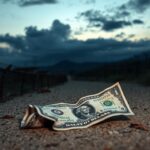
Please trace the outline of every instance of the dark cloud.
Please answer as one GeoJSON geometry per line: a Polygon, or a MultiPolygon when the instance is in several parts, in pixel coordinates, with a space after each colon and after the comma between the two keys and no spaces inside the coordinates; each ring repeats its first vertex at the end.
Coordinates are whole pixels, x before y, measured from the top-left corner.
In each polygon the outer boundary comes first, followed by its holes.
{"type": "Polygon", "coordinates": [[[145,10],[150,8],[150,0],[130,0],[128,4],[129,5],[130,5],[135,9],[140,12],[146,11],[145,10]]]}
{"type": "Polygon", "coordinates": [[[88,10],[79,14],[78,18],[84,17],[88,22],[89,23],[88,27],[92,27],[101,28],[103,30],[108,32],[113,31],[117,29],[120,29],[125,27],[130,26],[134,24],[143,24],[144,22],[142,20],[136,19],[133,21],[129,21],[129,19],[123,19],[123,16],[127,16],[130,15],[128,12],[122,11],[122,13],[120,12],[121,13],[116,13],[112,16],[108,15],[104,15],[104,14],[97,10],[88,10]]]}
{"type": "MultiPolygon", "coordinates": [[[[30,63],[34,56],[35,57],[39,58],[44,57],[47,55],[53,56],[52,55],[61,51],[61,47],[64,50],[68,48],[63,48],[64,44],[65,41],[69,38],[70,34],[70,26],[62,23],[58,20],[55,20],[52,25],[50,29],[44,29],[38,30],[37,27],[30,26],[25,29],[25,36],[12,36],[8,34],[4,35],[0,35],[0,43],[5,43],[9,45],[11,49],[11,55],[20,55],[20,59],[21,57],[25,58],[30,59],[30,63]]],[[[5,49],[4,48],[3,51],[5,50],[6,53],[9,52],[5,49]]]]}
{"type": "MultiPolygon", "coordinates": [[[[20,7],[24,7],[37,5],[50,4],[55,4],[61,1],[62,0],[0,0],[4,3],[11,3],[19,5],[20,7]]],[[[81,1],[85,4],[94,4],[96,0],[83,0],[81,1]]]]}
{"type": "Polygon", "coordinates": [[[120,39],[127,40],[128,38],[128,40],[136,36],[134,35],[136,34],[130,34],[128,35],[123,32],[122,32],[118,34],[117,33],[115,37],[120,39]]]}
{"type": "Polygon", "coordinates": [[[55,0],[20,0],[19,3],[19,5],[24,7],[25,6],[39,5],[44,4],[54,4],[58,2],[55,0]]]}
{"type": "Polygon", "coordinates": [[[144,22],[143,21],[139,19],[137,19],[133,20],[133,23],[136,24],[144,24],[144,22]]]}
{"type": "Polygon", "coordinates": [[[119,38],[124,38],[125,35],[127,35],[123,32],[122,32],[118,34],[114,37],[119,38]]]}
{"type": "Polygon", "coordinates": [[[31,6],[36,5],[49,4],[53,4],[57,3],[57,0],[2,0],[3,3],[8,3],[6,2],[15,3],[22,7],[31,6]]]}
{"type": "Polygon", "coordinates": [[[127,10],[131,9],[136,11],[137,12],[143,12],[150,8],[150,0],[129,0],[128,2],[120,6],[120,9],[123,10],[127,10]]]}
{"type": "MultiPolygon", "coordinates": [[[[59,51],[60,52],[63,47],[63,43],[68,40],[68,39],[70,35],[71,30],[69,25],[66,25],[62,23],[58,20],[55,20],[52,25],[50,29],[43,29],[39,30],[35,27],[31,26],[26,28],[25,30],[26,35],[25,37],[27,45],[27,52],[32,55],[34,54],[35,56],[40,54],[41,56],[46,54],[51,55],[58,52],[56,51],[59,51]],[[43,51],[44,51],[44,53],[40,53],[43,51]]],[[[64,49],[62,50],[68,49],[64,47],[64,49]]]]}
{"type": "Polygon", "coordinates": [[[59,20],[55,20],[52,24],[51,28],[47,29],[43,29],[39,30],[37,27],[30,26],[25,29],[25,36],[12,36],[7,34],[5,35],[0,35],[0,60],[6,63],[11,63],[17,65],[33,65],[33,62],[37,61],[37,65],[47,65],[58,62],[63,60],[82,61],[109,61],[121,59],[131,56],[139,52],[149,50],[150,48],[150,40],[130,41],[126,40],[120,41],[115,40],[117,39],[110,39],[112,38],[106,39],[101,38],[95,39],[90,39],[85,41],[74,39],[70,39],[71,27],[67,24],[62,24],[59,20]],[[9,47],[1,47],[1,43],[6,43],[9,47]]]}
{"type": "Polygon", "coordinates": [[[106,31],[113,31],[113,30],[122,28],[126,26],[131,26],[132,25],[131,22],[127,21],[119,20],[121,21],[111,20],[107,20],[104,22],[103,23],[102,29],[106,31]]]}
{"type": "Polygon", "coordinates": [[[50,29],[46,29],[38,30],[37,27],[32,27],[34,26],[27,27],[25,28],[26,34],[27,37],[30,38],[40,38],[38,37],[42,38],[40,37],[44,38],[42,37],[46,38],[44,37],[48,38],[48,35],[51,40],[57,39],[57,41],[59,40],[63,40],[67,39],[70,34],[70,26],[68,25],[66,25],[62,23],[58,20],[55,20],[53,23],[51,28],[50,29]]]}
{"type": "Polygon", "coordinates": [[[15,37],[8,34],[4,35],[0,35],[0,43],[7,43],[8,44],[16,50],[20,50],[24,49],[25,45],[25,42],[23,37],[21,36],[15,36],[15,37]]]}

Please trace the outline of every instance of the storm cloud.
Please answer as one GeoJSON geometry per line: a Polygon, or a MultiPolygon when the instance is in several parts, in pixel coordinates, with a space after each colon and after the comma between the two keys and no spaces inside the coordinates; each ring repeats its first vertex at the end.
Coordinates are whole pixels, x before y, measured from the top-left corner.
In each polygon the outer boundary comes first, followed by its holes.
{"type": "Polygon", "coordinates": [[[131,9],[139,13],[143,12],[150,8],[150,0],[129,0],[128,2],[120,6],[120,9],[124,10],[128,10],[131,9]]]}
{"type": "Polygon", "coordinates": [[[136,24],[144,24],[144,22],[143,21],[139,19],[137,19],[133,20],[133,23],[136,24]]]}
{"type": "Polygon", "coordinates": [[[40,30],[36,27],[30,26],[25,29],[25,36],[13,36],[8,34],[0,35],[0,58],[2,62],[18,65],[33,65],[33,61],[35,61],[39,64],[36,65],[47,65],[59,62],[64,60],[79,61],[109,61],[126,58],[140,52],[147,51],[150,49],[150,40],[131,41],[127,40],[119,41],[113,38],[103,39],[105,38],[89,39],[85,41],[75,39],[71,39],[71,28],[69,24],[64,24],[58,20],[55,20],[49,29],[40,29],[40,30]],[[7,46],[1,46],[2,44],[7,46]]]}
{"type": "Polygon", "coordinates": [[[25,42],[24,37],[20,36],[12,36],[8,34],[4,34],[6,35],[0,35],[0,43],[6,43],[11,46],[14,50],[19,51],[17,50],[21,50],[25,48],[25,42]]]}
{"type": "Polygon", "coordinates": [[[36,5],[49,4],[53,4],[57,3],[57,0],[2,0],[3,3],[9,3],[7,2],[12,3],[13,3],[18,5],[22,7],[31,6],[36,5]]]}
{"type": "Polygon", "coordinates": [[[88,26],[91,27],[101,28],[103,30],[108,32],[116,30],[122,28],[136,24],[141,24],[145,23],[141,20],[137,19],[129,21],[129,19],[125,19],[122,17],[129,16],[130,14],[130,13],[126,11],[123,11],[119,13],[118,12],[116,13],[112,16],[108,15],[109,14],[105,15],[104,14],[100,12],[102,11],[94,10],[88,10],[79,14],[78,18],[84,17],[89,24],[88,26]]]}

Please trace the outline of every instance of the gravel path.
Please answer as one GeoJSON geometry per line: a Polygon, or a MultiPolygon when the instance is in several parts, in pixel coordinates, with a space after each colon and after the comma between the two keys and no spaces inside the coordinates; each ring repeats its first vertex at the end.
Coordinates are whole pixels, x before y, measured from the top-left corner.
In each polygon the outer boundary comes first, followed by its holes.
{"type": "Polygon", "coordinates": [[[127,150],[125,149],[134,150],[132,149],[139,150],[149,150],[150,144],[150,131],[146,131],[141,129],[131,128],[130,126],[132,122],[137,122],[147,127],[145,129],[150,129],[150,87],[146,87],[134,84],[125,83],[121,83],[123,90],[130,105],[132,109],[136,115],[131,117],[127,120],[128,119],[110,119],[86,129],[82,129],[65,131],[58,132],[51,129],[46,128],[36,129],[31,129],[19,130],[19,122],[23,115],[25,108],[28,104],[33,104],[44,105],[52,103],[65,102],[75,103],[80,97],[87,95],[96,93],[106,88],[112,84],[108,84],[110,83],[94,82],[74,81],[70,81],[62,85],[51,88],[51,92],[49,93],[39,94],[35,93],[31,94],[27,94],[23,96],[15,98],[12,100],[0,104],[0,147],[1,150],[6,149],[18,150],[21,149],[37,149],[68,150],[66,149],[75,150],[81,149],[92,150],[117,150],[127,150]],[[11,115],[12,118],[7,117],[4,115],[11,115]]]}

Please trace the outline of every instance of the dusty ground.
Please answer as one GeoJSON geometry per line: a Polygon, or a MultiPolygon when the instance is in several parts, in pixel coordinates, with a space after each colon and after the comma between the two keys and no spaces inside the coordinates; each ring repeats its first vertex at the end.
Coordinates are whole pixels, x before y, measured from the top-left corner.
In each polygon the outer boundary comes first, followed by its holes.
{"type": "Polygon", "coordinates": [[[98,92],[111,85],[112,84],[108,84],[99,82],[89,82],[75,81],[71,81],[63,85],[55,87],[51,89],[51,93],[38,94],[34,93],[32,94],[28,94],[0,104],[0,149],[11,149],[15,150],[24,149],[58,149],[63,150],[72,149],[76,150],[80,149],[93,150],[116,150],[127,149],[131,150],[135,149],[136,150],[145,149],[149,150],[150,144],[150,131],[146,131],[141,129],[132,128],[130,127],[131,123],[139,123],[145,126],[146,130],[150,128],[150,87],[144,87],[139,85],[126,83],[121,84],[124,92],[129,103],[132,109],[135,113],[135,116],[130,118],[129,120],[117,119],[109,119],[109,120],[86,129],[82,129],[65,131],[58,132],[51,129],[46,128],[38,129],[33,129],[19,130],[19,122],[23,115],[25,107],[29,104],[37,104],[44,105],[52,103],[63,102],[75,102],[81,97],[89,94],[93,94],[98,92]],[[7,117],[4,115],[11,115],[12,118],[7,117]]]}

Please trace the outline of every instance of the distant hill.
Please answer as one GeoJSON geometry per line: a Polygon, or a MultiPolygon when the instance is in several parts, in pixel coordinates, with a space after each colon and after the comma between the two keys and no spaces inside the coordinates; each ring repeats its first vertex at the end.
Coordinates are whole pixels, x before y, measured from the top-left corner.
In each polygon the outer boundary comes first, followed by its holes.
{"type": "Polygon", "coordinates": [[[146,84],[150,84],[150,52],[146,52],[134,56],[134,57],[124,60],[121,61],[104,64],[96,68],[83,72],[79,73],[76,75],[76,79],[90,80],[94,80],[113,81],[122,81],[120,80],[133,81],[138,80],[139,82],[143,82],[146,84]]]}
{"type": "MultiPolygon", "coordinates": [[[[52,74],[70,74],[76,76],[76,78],[84,78],[101,79],[112,78],[115,76],[116,79],[120,79],[133,78],[145,73],[150,72],[150,53],[149,51],[139,54],[135,55],[132,57],[124,60],[113,62],[103,62],[105,63],[99,62],[76,62],[65,60],[53,65],[49,66],[33,67],[35,66],[29,67],[22,67],[21,69],[28,69],[34,68],[34,70],[39,71],[44,71],[48,72],[52,74]]],[[[9,68],[10,65],[5,65],[7,64],[0,63],[0,68],[9,68]]],[[[20,67],[19,68],[17,67],[11,66],[12,69],[20,69],[20,67]]]]}
{"type": "Polygon", "coordinates": [[[99,67],[104,64],[101,63],[91,62],[80,63],[64,60],[66,61],[62,61],[52,66],[44,67],[39,68],[39,69],[44,70],[50,71],[49,72],[49,73],[60,74],[74,74],[83,72],[99,67]]]}
{"type": "Polygon", "coordinates": [[[99,62],[80,62],[76,62],[65,60],[51,66],[37,67],[37,70],[44,71],[48,71],[49,73],[56,74],[69,74],[82,76],[105,76],[113,74],[111,73],[120,74],[125,73],[126,75],[127,71],[129,74],[133,73],[138,73],[142,71],[145,71],[146,67],[148,69],[150,61],[150,52],[143,52],[143,53],[135,55],[132,57],[124,60],[113,62],[103,62],[105,63],[99,62]]]}

